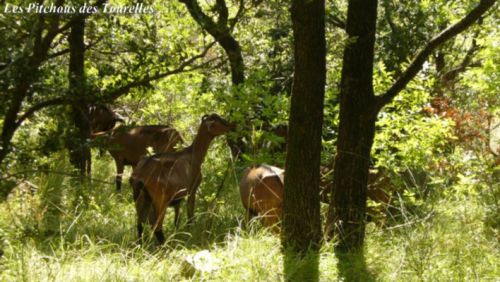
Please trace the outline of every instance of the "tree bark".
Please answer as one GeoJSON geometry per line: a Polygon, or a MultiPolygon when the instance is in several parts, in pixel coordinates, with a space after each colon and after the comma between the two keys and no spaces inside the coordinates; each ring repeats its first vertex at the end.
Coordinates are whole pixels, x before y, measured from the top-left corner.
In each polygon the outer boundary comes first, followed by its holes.
{"type": "Polygon", "coordinates": [[[68,38],[70,50],[69,71],[69,89],[68,94],[70,100],[74,101],[71,107],[70,114],[72,123],[71,128],[73,129],[68,132],[66,145],[69,151],[70,161],[79,171],[81,176],[90,175],[91,165],[91,156],[90,147],[88,143],[91,134],[90,130],[88,98],[87,95],[84,70],[84,60],[85,46],[84,42],[85,24],[85,19],[81,19],[73,24],[70,34],[68,38]]]}
{"type": "MultiPolygon", "coordinates": [[[[33,33],[34,43],[31,55],[24,59],[18,64],[17,72],[19,75],[13,82],[15,86],[13,91],[6,91],[10,97],[7,104],[8,109],[4,117],[2,131],[0,138],[0,166],[10,151],[12,146],[12,138],[22,122],[28,115],[24,114],[21,118],[17,119],[24,101],[31,93],[31,85],[36,80],[40,67],[44,61],[52,57],[48,53],[54,40],[57,36],[70,28],[74,22],[84,19],[91,14],[80,14],[76,15],[60,27],[60,14],[53,14],[49,16],[41,14],[38,18],[38,22],[34,22],[35,28],[33,33]]],[[[28,111],[30,115],[46,106],[38,107],[36,105],[28,111]]],[[[101,7],[106,0],[97,0],[93,6],[101,7]]],[[[62,0],[56,0],[55,6],[60,6],[65,2],[62,0]]],[[[48,103],[47,106],[54,105],[59,105],[63,103],[48,103]]]]}
{"type": "Polygon", "coordinates": [[[228,10],[224,0],[217,0],[215,5],[213,8],[218,14],[218,21],[214,22],[211,18],[204,13],[199,5],[197,0],[178,0],[183,3],[184,3],[194,20],[218,42],[224,50],[230,63],[231,71],[232,84],[237,85],[242,84],[245,80],[244,72],[245,70],[243,58],[239,42],[232,36],[229,24],[228,23],[232,22],[228,20],[228,10]]]}
{"type": "Polygon", "coordinates": [[[349,39],[344,52],[340,94],[339,132],[334,170],[334,186],[328,218],[327,235],[331,236],[332,232],[337,236],[339,243],[338,247],[342,249],[358,248],[363,245],[365,230],[366,193],[370,160],[370,152],[374,137],[376,116],[375,106],[375,98],[372,79],[377,12],[377,0],[349,0],[346,29],[349,39]]]}
{"type": "MultiPolygon", "coordinates": [[[[234,19],[228,19],[229,15],[225,0],[217,0],[212,9],[217,12],[218,18],[216,22],[210,17],[204,13],[197,0],[179,0],[182,4],[183,2],[193,18],[201,27],[204,30],[210,34],[224,50],[228,59],[230,64],[232,85],[236,88],[245,82],[245,67],[241,49],[239,42],[234,37],[231,33],[232,28],[236,22],[239,15],[243,7],[240,3],[240,10],[234,19]]],[[[237,136],[236,140],[228,139],[228,144],[231,149],[232,157],[242,157],[240,156],[248,150],[243,136],[237,136]]],[[[249,128],[249,126],[243,125],[245,127],[249,128]]]]}
{"type": "Polygon", "coordinates": [[[346,31],[349,37],[349,41],[344,51],[342,74],[341,80],[339,137],[337,143],[337,154],[334,166],[334,185],[326,230],[327,235],[331,238],[335,235],[338,241],[337,247],[340,251],[362,249],[364,241],[366,206],[366,195],[370,157],[370,153],[374,138],[376,117],[379,111],[404,89],[420,70],[425,62],[435,49],[469,27],[480,18],[495,4],[496,0],[483,0],[461,20],[447,28],[428,42],[417,54],[408,67],[387,91],[383,95],[375,96],[372,81],[373,71],[374,49],[377,15],[377,0],[350,0],[348,6],[348,16],[346,24],[346,31]]]}
{"type": "Polygon", "coordinates": [[[15,132],[18,127],[16,123],[17,119],[18,112],[19,112],[23,101],[25,97],[25,94],[28,90],[29,86],[29,82],[27,76],[25,82],[19,84],[14,93],[19,95],[12,95],[9,107],[3,121],[3,124],[1,136],[0,157],[0,164],[2,163],[11,149],[11,141],[15,132]]]}
{"type": "Polygon", "coordinates": [[[319,175],[322,129],[326,71],[325,10],[325,0],[319,0],[306,1],[300,0],[294,0],[292,4],[291,12],[293,25],[295,69],[291,101],[291,107],[289,123],[287,158],[283,208],[284,212],[282,236],[282,243],[285,249],[292,249],[300,253],[305,252],[310,248],[319,248],[322,235],[320,217],[319,190],[319,175]]]}
{"type": "Polygon", "coordinates": [[[59,20],[56,16],[48,25],[50,29],[46,29],[46,24],[43,17],[39,17],[38,25],[33,36],[35,39],[32,54],[28,57],[21,60],[16,64],[18,74],[14,79],[15,86],[13,91],[5,91],[11,96],[7,99],[8,109],[4,117],[1,136],[0,157],[0,165],[11,150],[11,142],[15,132],[19,128],[18,115],[21,110],[23,101],[30,95],[31,84],[35,81],[39,72],[38,69],[46,57],[50,48],[50,45],[57,34],[54,27],[59,20]],[[45,30],[46,32],[45,37],[42,36],[45,30]]]}

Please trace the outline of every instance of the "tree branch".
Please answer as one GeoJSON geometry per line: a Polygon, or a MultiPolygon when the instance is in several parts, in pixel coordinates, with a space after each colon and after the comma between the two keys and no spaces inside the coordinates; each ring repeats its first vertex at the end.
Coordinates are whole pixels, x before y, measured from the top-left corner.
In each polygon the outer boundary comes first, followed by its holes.
{"type": "Polygon", "coordinates": [[[228,33],[227,30],[227,25],[223,31],[208,15],[203,12],[197,0],[179,0],[179,2],[184,3],[194,20],[205,30],[211,35],[218,41],[224,36],[228,33]]]}
{"type": "Polygon", "coordinates": [[[346,29],[346,24],[345,15],[341,15],[343,14],[340,10],[339,8],[334,5],[325,15],[326,19],[326,23],[333,25],[333,26],[341,29],[344,30],[346,29]]]}
{"type": "Polygon", "coordinates": [[[16,123],[16,128],[18,128],[25,120],[31,116],[36,112],[39,111],[44,108],[51,106],[64,104],[69,103],[69,100],[61,98],[55,98],[53,99],[38,103],[30,108],[20,117],[16,123]]]}
{"type": "Polygon", "coordinates": [[[229,19],[229,30],[231,30],[232,31],[238,21],[244,13],[245,9],[244,0],[240,0],[238,10],[236,14],[233,18],[229,19]]]}
{"type": "Polygon", "coordinates": [[[459,74],[467,70],[470,67],[478,66],[482,65],[477,62],[473,62],[472,60],[474,56],[480,48],[477,43],[477,38],[480,32],[478,28],[472,37],[472,40],[470,48],[467,51],[464,57],[460,63],[441,75],[441,83],[446,84],[455,80],[459,74]]]}
{"type": "Polygon", "coordinates": [[[184,72],[190,71],[201,68],[205,66],[213,61],[218,58],[210,60],[202,64],[186,69],[186,67],[190,66],[197,60],[204,57],[210,49],[216,42],[214,41],[206,46],[204,50],[199,54],[194,56],[180,64],[177,68],[161,73],[151,76],[147,76],[139,80],[137,80],[125,85],[114,90],[105,95],[106,96],[105,100],[113,101],[126,94],[133,88],[142,87],[149,85],[153,81],[172,75],[184,72]]]}
{"type": "Polygon", "coordinates": [[[442,44],[465,30],[481,18],[483,14],[495,4],[497,0],[481,0],[477,6],[458,22],[448,27],[428,42],[426,46],[418,53],[408,67],[390,88],[382,95],[376,97],[377,101],[376,109],[377,111],[390,102],[396,97],[416,75],[422,68],[424,63],[436,48],[442,44]]]}
{"type": "Polygon", "coordinates": [[[204,29],[208,31],[211,35],[215,37],[212,33],[213,32],[217,30],[218,30],[216,23],[207,15],[203,12],[197,1],[198,0],[179,0],[179,2],[184,3],[190,13],[197,23],[204,29]]]}
{"type": "Polygon", "coordinates": [[[228,10],[225,0],[216,0],[216,4],[215,9],[217,10],[218,14],[218,18],[217,25],[220,27],[218,28],[227,29],[227,25],[229,13],[228,10]]]}
{"type": "MultiPolygon", "coordinates": [[[[59,56],[66,54],[70,52],[70,49],[68,48],[66,49],[64,49],[57,52],[53,53],[47,55],[47,60],[52,59],[59,56]]],[[[85,45],[85,50],[89,50],[100,42],[100,39],[94,42],[88,43],[90,44],[85,45]]],[[[115,55],[117,54],[112,54],[115,55]]]]}
{"type": "MultiPolygon", "coordinates": [[[[227,26],[222,27],[214,23],[212,19],[205,14],[202,11],[197,0],[178,0],[182,3],[184,3],[189,12],[195,21],[200,25],[202,29],[210,34],[219,44],[224,50],[230,63],[232,83],[235,85],[241,84],[245,79],[244,74],[245,70],[241,48],[238,41],[233,36],[227,26]]],[[[225,0],[216,0],[221,6],[223,1],[225,7],[225,0]]]]}
{"type": "Polygon", "coordinates": [[[346,26],[346,23],[336,15],[332,14],[328,15],[326,20],[327,22],[328,23],[334,26],[343,30],[345,30],[346,26]]]}
{"type": "Polygon", "coordinates": [[[60,51],[53,53],[47,55],[46,59],[49,60],[55,58],[59,56],[65,55],[65,54],[69,53],[70,49],[68,48],[69,49],[64,49],[60,51]]]}

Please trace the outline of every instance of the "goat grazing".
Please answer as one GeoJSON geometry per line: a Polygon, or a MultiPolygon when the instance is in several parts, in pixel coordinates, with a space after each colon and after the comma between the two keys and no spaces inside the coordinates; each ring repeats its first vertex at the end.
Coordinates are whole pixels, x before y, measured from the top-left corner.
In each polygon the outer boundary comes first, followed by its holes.
{"type": "Polygon", "coordinates": [[[222,135],[235,128],[217,114],[203,116],[196,136],[191,146],[173,153],[161,153],[142,159],[134,169],[130,181],[134,191],[134,197],[138,218],[137,228],[139,237],[143,235],[143,222],[152,225],[157,240],[162,244],[165,239],[162,230],[163,222],[167,206],[175,205],[175,221],[178,221],[178,204],[184,197],[188,196],[188,223],[192,222],[194,214],[194,208],[196,193],[202,178],[201,167],[211,142],[217,136],[222,135]]]}
{"type": "Polygon", "coordinates": [[[246,210],[249,217],[260,216],[262,221],[263,225],[269,227],[274,226],[282,219],[282,203],[284,187],[284,170],[270,165],[261,164],[247,168],[244,172],[240,182],[240,194],[243,205],[246,210]]]}
{"type": "MultiPolygon", "coordinates": [[[[387,193],[384,189],[391,186],[390,177],[389,178],[381,168],[377,170],[370,170],[369,173],[367,191],[367,197],[376,203],[380,203],[387,207],[390,203],[391,199],[391,195],[387,193]]],[[[321,177],[320,184],[320,197],[323,202],[328,203],[330,198],[330,193],[335,189],[333,179],[329,176],[333,176],[333,170],[330,169],[322,165],[320,168],[321,177]]]]}
{"type": "Polygon", "coordinates": [[[124,122],[124,119],[118,114],[112,111],[107,105],[100,104],[96,104],[89,107],[89,121],[91,128],[93,134],[100,132],[105,132],[111,130],[115,127],[117,121],[124,122]]]}
{"type": "MultiPolygon", "coordinates": [[[[270,165],[262,164],[247,168],[244,172],[240,182],[240,194],[243,205],[247,212],[247,216],[260,216],[265,227],[275,226],[282,218],[282,206],[284,186],[284,170],[270,165]]],[[[371,170],[370,174],[367,195],[371,200],[388,206],[392,197],[384,191],[383,187],[388,185],[389,178],[385,177],[381,171],[373,172],[371,170]]],[[[328,203],[329,195],[333,189],[333,181],[329,180],[329,176],[332,172],[327,168],[322,166],[320,169],[321,176],[320,185],[320,198],[323,202],[328,203]]]]}

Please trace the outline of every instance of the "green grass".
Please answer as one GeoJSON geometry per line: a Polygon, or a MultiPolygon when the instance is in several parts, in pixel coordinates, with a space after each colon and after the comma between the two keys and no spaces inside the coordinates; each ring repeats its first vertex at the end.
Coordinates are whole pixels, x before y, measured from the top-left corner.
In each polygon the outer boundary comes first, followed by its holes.
{"type": "MultiPolygon", "coordinates": [[[[288,260],[286,270],[283,262],[285,258],[281,251],[279,238],[261,227],[257,220],[245,226],[234,175],[224,177],[223,173],[205,177],[197,206],[196,226],[173,231],[172,210],[168,211],[164,229],[168,242],[159,248],[151,237],[137,243],[135,224],[135,212],[128,184],[119,195],[114,190],[112,176],[114,169],[108,161],[99,161],[94,165],[95,179],[104,180],[110,184],[95,181],[81,186],[67,176],[58,174],[36,175],[31,181],[36,188],[32,194],[27,184],[20,185],[6,203],[0,204],[0,247],[4,253],[0,260],[0,281],[282,281],[286,279],[304,281],[303,277],[314,272],[315,265],[319,264],[319,281],[499,281],[500,252],[497,231],[485,224],[485,210],[475,196],[448,197],[434,202],[431,208],[417,216],[404,211],[405,220],[382,228],[368,223],[366,247],[363,253],[343,255],[340,262],[333,252],[333,243],[324,244],[319,254],[313,254],[302,260],[288,260]],[[203,250],[209,251],[201,268],[208,267],[210,271],[193,270],[185,260],[203,250]],[[222,187],[216,197],[218,187],[222,187]]],[[[205,170],[226,171],[219,164],[207,162],[205,170]]],[[[181,219],[185,222],[184,212],[181,219]]]]}

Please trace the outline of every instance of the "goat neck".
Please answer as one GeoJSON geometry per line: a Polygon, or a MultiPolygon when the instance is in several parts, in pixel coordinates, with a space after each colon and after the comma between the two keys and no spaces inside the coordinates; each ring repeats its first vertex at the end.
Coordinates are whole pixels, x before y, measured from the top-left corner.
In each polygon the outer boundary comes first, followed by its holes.
{"type": "Polygon", "coordinates": [[[200,168],[203,162],[206,155],[211,142],[215,136],[210,133],[207,128],[206,124],[202,123],[199,128],[196,136],[193,142],[191,147],[192,155],[192,167],[200,168]]]}

